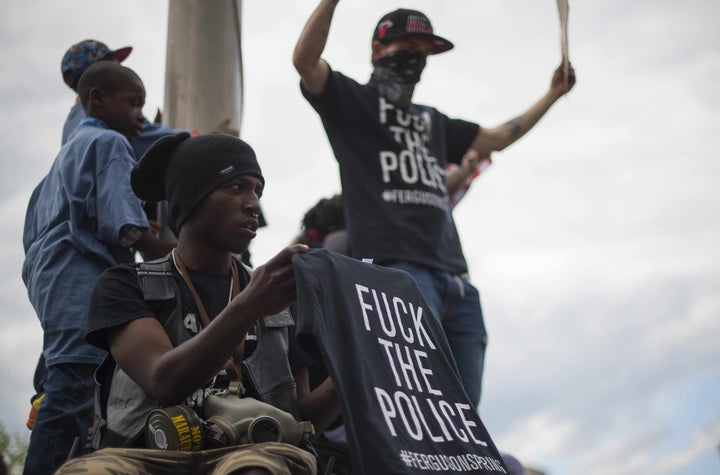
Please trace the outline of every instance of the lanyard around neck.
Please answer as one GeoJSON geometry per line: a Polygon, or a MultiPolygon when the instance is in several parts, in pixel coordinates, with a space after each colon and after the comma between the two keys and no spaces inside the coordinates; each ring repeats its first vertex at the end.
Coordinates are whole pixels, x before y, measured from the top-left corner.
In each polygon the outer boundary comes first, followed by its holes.
{"type": "MultiPolygon", "coordinates": [[[[174,264],[179,273],[189,290],[193,298],[199,313],[203,327],[206,327],[211,323],[207,312],[192,282],[185,266],[183,262],[174,249],[172,249],[171,256],[174,264]]],[[[235,259],[231,257],[231,280],[228,299],[228,304],[239,292],[239,274],[237,265],[235,259]]]]}

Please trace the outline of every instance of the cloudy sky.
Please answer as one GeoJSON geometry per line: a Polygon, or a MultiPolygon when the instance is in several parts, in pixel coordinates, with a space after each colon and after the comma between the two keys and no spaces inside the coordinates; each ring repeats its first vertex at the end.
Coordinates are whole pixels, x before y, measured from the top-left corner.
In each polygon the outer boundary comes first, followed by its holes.
{"type": "MultiPolygon", "coordinates": [[[[645,474],[699,475],[720,472],[720,164],[720,35],[717,28],[720,6],[716,0],[607,0],[600,2],[570,2],[570,53],[579,84],[523,140],[495,156],[495,164],[478,180],[455,213],[473,279],[481,291],[490,338],[481,415],[497,444],[526,463],[554,475],[645,474]]],[[[0,255],[4,271],[0,276],[0,320],[0,423],[23,435],[33,370],[43,336],[19,275],[22,262],[21,229],[31,190],[47,171],[59,148],[62,124],[75,96],[62,82],[58,65],[67,46],[83,38],[99,38],[115,49],[129,44],[136,48],[125,63],[141,75],[148,91],[147,116],[163,105],[167,1],[67,1],[3,2],[0,24],[0,144],[0,207],[6,224],[0,230],[0,255]]],[[[432,18],[436,32],[457,44],[452,52],[430,58],[415,100],[437,106],[449,115],[493,126],[518,115],[543,94],[560,59],[559,25],[555,0],[415,0],[413,4],[382,0],[340,1],[324,58],[335,68],[362,81],[368,77],[370,32],[382,13],[401,6],[422,9],[432,18]]],[[[246,100],[242,136],[256,148],[269,184],[262,202],[270,224],[252,246],[255,264],[262,263],[292,239],[304,211],[320,198],[340,191],[336,165],[316,115],[300,95],[291,57],[295,40],[315,4],[313,0],[245,2],[243,24],[246,100]]]]}

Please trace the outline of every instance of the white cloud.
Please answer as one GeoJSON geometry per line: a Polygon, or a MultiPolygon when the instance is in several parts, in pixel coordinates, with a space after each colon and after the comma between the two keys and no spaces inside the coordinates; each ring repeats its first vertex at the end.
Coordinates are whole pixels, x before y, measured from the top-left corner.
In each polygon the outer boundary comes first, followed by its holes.
{"type": "Polygon", "coordinates": [[[524,464],[534,465],[543,460],[547,456],[553,456],[561,452],[570,443],[572,439],[580,435],[580,429],[575,422],[561,415],[544,411],[534,414],[528,418],[518,422],[512,426],[508,432],[510,435],[503,436],[498,443],[500,450],[507,450],[518,455],[524,464]]]}
{"type": "Polygon", "coordinates": [[[691,443],[691,445],[680,450],[672,451],[655,463],[652,469],[648,471],[648,475],[658,475],[672,473],[678,470],[683,469],[699,458],[709,452],[717,452],[720,439],[720,417],[696,434],[691,443]]]}

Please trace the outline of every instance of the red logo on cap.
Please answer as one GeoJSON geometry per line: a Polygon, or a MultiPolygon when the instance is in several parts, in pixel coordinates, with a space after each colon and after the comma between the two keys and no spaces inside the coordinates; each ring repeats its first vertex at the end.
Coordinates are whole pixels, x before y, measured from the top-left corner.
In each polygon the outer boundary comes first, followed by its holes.
{"type": "Polygon", "coordinates": [[[408,18],[406,28],[406,33],[411,33],[432,34],[433,30],[429,23],[427,19],[421,16],[414,15],[410,15],[408,18]]]}
{"type": "Polygon", "coordinates": [[[388,29],[392,28],[393,24],[391,20],[386,20],[381,23],[378,27],[378,33],[377,31],[378,38],[383,38],[386,34],[388,29]]]}

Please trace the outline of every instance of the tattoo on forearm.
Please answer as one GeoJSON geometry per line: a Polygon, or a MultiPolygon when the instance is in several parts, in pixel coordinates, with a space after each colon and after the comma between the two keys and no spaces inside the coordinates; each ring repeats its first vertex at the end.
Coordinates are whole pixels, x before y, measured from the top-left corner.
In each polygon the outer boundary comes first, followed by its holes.
{"type": "Polygon", "coordinates": [[[521,135],[522,127],[520,121],[521,117],[517,117],[505,123],[504,126],[507,127],[509,131],[512,138],[516,138],[521,135]]]}

